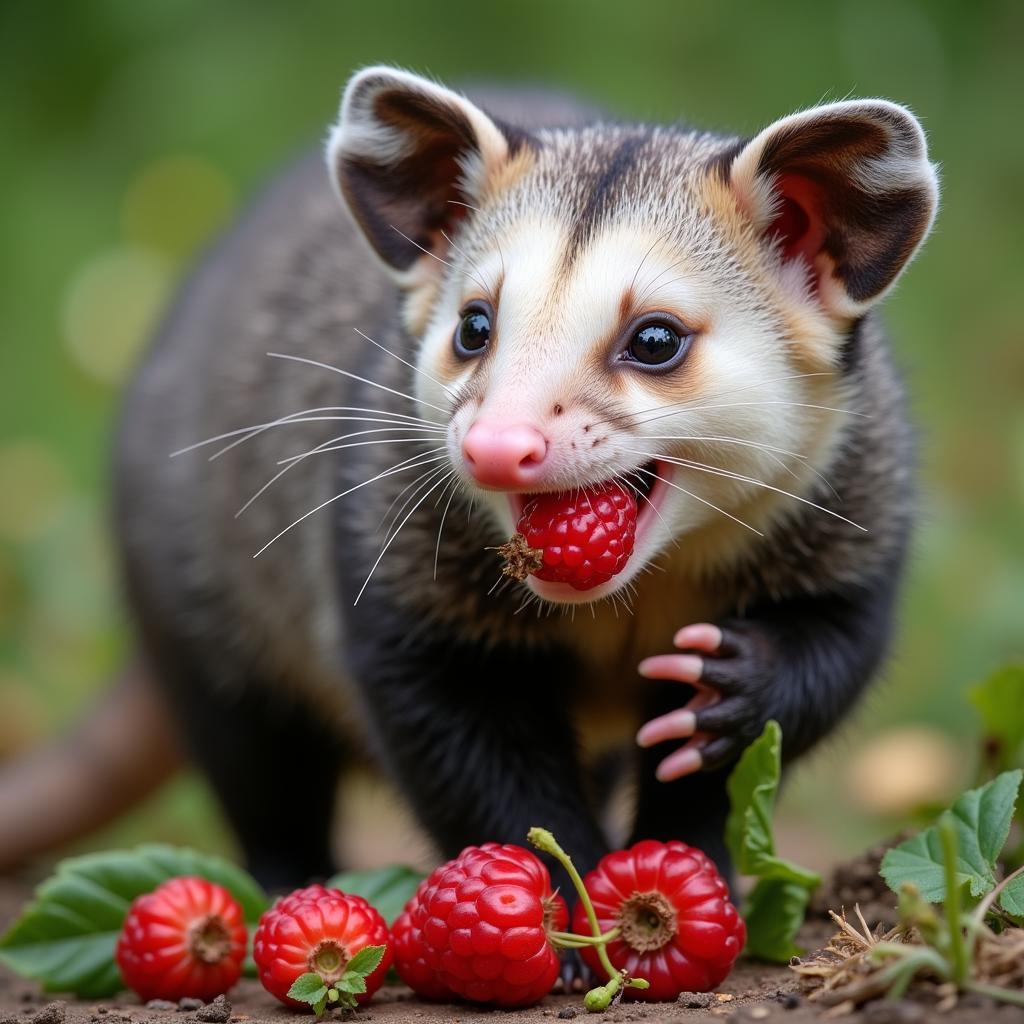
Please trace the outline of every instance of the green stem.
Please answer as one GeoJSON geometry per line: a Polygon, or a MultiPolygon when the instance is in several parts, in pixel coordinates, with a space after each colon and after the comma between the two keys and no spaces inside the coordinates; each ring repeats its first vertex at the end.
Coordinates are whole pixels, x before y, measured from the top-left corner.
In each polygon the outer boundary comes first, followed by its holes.
{"type": "Polygon", "coordinates": [[[622,984],[622,976],[617,974],[608,981],[605,985],[596,987],[587,992],[584,998],[584,1004],[588,1012],[601,1012],[607,1009],[621,988],[622,984]]]}
{"type": "Polygon", "coordinates": [[[553,931],[548,933],[549,938],[555,946],[582,946],[597,945],[614,941],[620,933],[620,928],[616,927],[598,936],[586,936],[575,933],[553,931]]]}
{"type": "MultiPolygon", "coordinates": [[[[530,829],[527,838],[532,845],[554,857],[565,870],[569,876],[586,913],[594,938],[600,938],[602,933],[592,902],[583,884],[582,879],[569,856],[560,846],[552,833],[546,829],[535,827],[530,829]]],[[[605,944],[601,943],[595,947],[602,966],[609,976],[609,984],[616,980],[615,991],[621,984],[621,976],[609,960],[605,944]]]]}
{"type": "Polygon", "coordinates": [[[987,913],[1009,883],[1024,874],[1024,864],[1003,879],[982,901],[972,915],[972,924],[975,929],[981,926],[987,913]]]}
{"type": "Polygon", "coordinates": [[[970,969],[969,955],[964,940],[963,926],[961,920],[961,891],[957,879],[957,838],[954,826],[947,813],[939,821],[939,833],[943,855],[946,894],[945,909],[949,934],[950,951],[952,963],[952,979],[961,990],[968,980],[970,969]]]}

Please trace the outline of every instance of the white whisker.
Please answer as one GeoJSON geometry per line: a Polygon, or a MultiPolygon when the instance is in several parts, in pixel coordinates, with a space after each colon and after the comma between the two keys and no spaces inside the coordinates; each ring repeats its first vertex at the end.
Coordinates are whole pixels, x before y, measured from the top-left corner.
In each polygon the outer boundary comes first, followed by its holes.
{"type": "MultiPolygon", "coordinates": [[[[263,484],[236,512],[234,518],[238,518],[268,489],[286,473],[301,461],[316,454],[329,451],[371,443],[389,443],[389,441],[377,442],[361,442],[351,445],[339,445],[334,443],[345,438],[372,431],[363,431],[351,434],[333,438],[304,453],[280,461],[276,464],[285,466],[263,484]]],[[[412,439],[388,439],[397,442],[404,440],[417,441],[422,443],[436,438],[414,438],[412,439]]],[[[400,427],[392,429],[405,429],[400,427]]]]}
{"type": "Polygon", "coordinates": [[[670,409],[677,409],[681,411],[691,408],[707,408],[704,403],[724,398],[728,398],[752,389],[786,381],[833,375],[831,371],[820,371],[807,373],[793,374],[762,380],[736,388],[732,388],[719,393],[667,404],[651,407],[636,414],[630,413],[622,413],[604,420],[597,421],[598,424],[634,417],[637,424],[648,421],[642,418],[648,413],[657,412],[670,409]]]}
{"type": "MultiPolygon", "coordinates": [[[[382,548],[367,577],[355,598],[353,606],[357,605],[377,568],[391,544],[411,517],[423,503],[430,494],[448,480],[447,476],[444,476],[430,487],[419,499],[409,512],[404,517],[398,527],[391,535],[382,548]]],[[[448,471],[453,473],[454,469],[448,471]]]]}
{"type": "MultiPolygon", "coordinates": [[[[639,476],[636,475],[636,471],[628,471],[625,476],[635,478],[638,485],[636,488],[637,495],[646,501],[656,515],[669,532],[670,537],[674,546],[679,547],[679,540],[673,535],[660,511],[644,492],[643,487],[644,483],[639,476]]],[[[616,483],[620,482],[616,479],[616,483]]]]}
{"type": "Polygon", "coordinates": [[[773,453],[779,453],[788,457],[802,461],[807,469],[819,479],[832,493],[837,499],[841,500],[840,496],[827,478],[807,461],[807,456],[768,444],[731,437],[719,436],[671,435],[643,435],[645,439],[658,440],[682,440],[700,442],[719,442],[751,447],[762,451],[785,471],[796,479],[799,479],[798,474],[784,460],[773,453]]]}
{"type": "Polygon", "coordinates": [[[425,377],[443,389],[450,397],[454,398],[452,391],[444,384],[435,377],[395,353],[378,342],[371,338],[358,328],[353,328],[355,332],[368,342],[409,368],[425,377]]]}
{"type": "Polygon", "coordinates": [[[472,257],[463,249],[442,229],[441,234],[456,251],[460,253],[481,277],[473,277],[483,288],[484,286],[480,278],[483,276],[483,271],[472,257]]]}
{"type": "Polygon", "coordinates": [[[334,502],[372,483],[391,475],[447,458],[444,446],[412,457],[375,476],[329,498],[305,513],[278,533],[253,555],[254,559],[258,557],[282,536],[309,517],[334,502]],[[425,461],[418,463],[412,461],[423,457],[425,461]],[[442,454],[431,454],[438,451],[442,454]]]}
{"type": "Polygon", "coordinates": [[[782,400],[766,400],[758,402],[745,402],[691,406],[684,410],[675,410],[664,412],[657,416],[650,416],[634,421],[637,426],[676,414],[681,411],[690,411],[690,409],[705,410],[713,410],[742,407],[755,407],[778,406],[813,409],[849,415],[864,418],[870,418],[869,414],[862,413],[840,408],[809,403],[793,402],[782,400]]]}
{"type": "Polygon", "coordinates": [[[421,475],[412,491],[392,518],[385,530],[385,545],[389,544],[393,535],[392,531],[395,523],[406,509],[418,496],[425,487],[444,472],[446,483],[453,472],[449,467],[446,472],[446,467],[442,465],[421,475]]]}
{"type": "Polygon", "coordinates": [[[421,404],[447,416],[447,410],[386,386],[343,369],[309,358],[286,353],[268,352],[269,357],[282,359],[305,364],[328,370],[379,389],[417,404],[421,404]]]}
{"type": "Polygon", "coordinates": [[[662,481],[665,484],[693,498],[699,502],[719,512],[735,522],[761,537],[765,536],[761,532],[730,513],[671,481],[667,480],[656,473],[645,469],[639,469],[638,472],[662,481]]]}
{"type": "Polygon", "coordinates": [[[382,410],[343,406],[328,406],[303,410],[265,423],[238,428],[200,441],[170,453],[169,457],[173,458],[232,437],[247,435],[227,446],[210,457],[211,461],[252,437],[278,426],[300,423],[341,420],[347,420],[401,424],[408,421],[411,430],[413,425],[422,425],[424,429],[445,430],[444,426],[407,414],[393,413],[382,410]],[[307,414],[323,412],[342,412],[367,412],[389,417],[383,418],[336,416],[315,416],[307,414]]]}
{"type": "Polygon", "coordinates": [[[394,428],[380,428],[373,430],[359,431],[334,438],[308,451],[277,460],[278,466],[304,459],[313,454],[322,454],[356,447],[404,443],[425,442],[440,439],[430,435],[415,437],[410,437],[378,439],[341,444],[336,442],[352,437],[391,430],[405,430],[401,427],[394,428]]]}
{"type": "MultiPolygon", "coordinates": [[[[788,497],[814,508],[848,524],[865,533],[869,532],[866,528],[826,507],[805,498],[751,477],[701,463],[691,460],[681,459],[665,456],[656,456],[673,464],[746,483],[772,491],[788,497]]],[[[633,450],[634,454],[649,456],[651,454],[633,450]]]]}
{"type": "Polygon", "coordinates": [[[432,252],[408,236],[394,225],[389,226],[407,241],[426,255],[473,281],[477,284],[486,292],[487,288],[479,279],[432,252]]]}
{"type": "MultiPolygon", "coordinates": [[[[442,532],[449,509],[458,490],[459,479],[457,475],[453,474],[451,495],[450,493],[446,504],[441,516],[436,543],[433,570],[433,578],[436,582],[440,547],[441,546],[442,532]]],[[[445,492],[442,491],[442,498],[445,492]]]]}

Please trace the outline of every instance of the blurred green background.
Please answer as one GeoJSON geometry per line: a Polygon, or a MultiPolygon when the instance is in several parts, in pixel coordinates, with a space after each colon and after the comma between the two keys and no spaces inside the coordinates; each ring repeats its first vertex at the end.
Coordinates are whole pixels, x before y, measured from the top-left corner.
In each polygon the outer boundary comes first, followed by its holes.
{"type": "MultiPolygon", "coordinates": [[[[899,359],[906,369],[921,430],[922,494],[921,522],[897,650],[888,671],[852,725],[797,772],[785,798],[788,847],[818,863],[891,829],[903,806],[953,789],[972,772],[974,722],[961,691],[997,664],[1024,655],[1024,350],[1021,312],[1024,134],[1021,130],[1024,5],[1014,1],[969,4],[854,0],[846,3],[537,2],[245,2],[104,0],[58,3],[6,1],[0,7],[0,231],[0,762],[63,728],[93,700],[129,645],[114,577],[106,518],[106,467],[110,427],[120,385],[184,270],[213,235],[296,150],[323,136],[347,75],[366,62],[395,62],[439,77],[542,82],[578,90],[620,113],[751,132],[777,116],[822,100],[878,94],[908,104],[921,116],[942,169],[944,203],[933,237],[886,308],[899,359]]],[[[162,837],[215,849],[231,846],[202,781],[184,776],[89,846],[162,837]]]]}

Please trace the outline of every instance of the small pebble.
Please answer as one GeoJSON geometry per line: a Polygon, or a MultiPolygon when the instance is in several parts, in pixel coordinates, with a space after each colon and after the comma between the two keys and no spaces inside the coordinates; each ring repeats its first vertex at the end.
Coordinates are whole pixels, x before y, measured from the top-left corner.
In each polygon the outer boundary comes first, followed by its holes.
{"type": "Polygon", "coordinates": [[[923,1024],[928,1018],[925,1008],[919,1004],[906,1000],[880,1000],[865,1007],[862,1013],[862,1020],[867,1024],[923,1024]]]}
{"type": "Polygon", "coordinates": [[[709,993],[683,992],[677,998],[677,1003],[686,1008],[697,1009],[707,1008],[711,1006],[715,1003],[715,999],[713,995],[709,993]]]}
{"type": "Polygon", "coordinates": [[[203,1000],[191,997],[184,997],[178,1001],[178,1008],[179,1012],[185,1012],[196,1011],[204,1006],[203,1000]]]}
{"type": "Polygon", "coordinates": [[[172,1011],[177,1010],[178,1006],[176,1003],[163,999],[151,999],[145,1003],[147,1009],[161,1011],[172,1011]]]}
{"type": "Polygon", "coordinates": [[[105,1015],[109,1012],[107,1007],[101,1004],[97,1006],[95,1012],[99,1015],[105,1015]]]}
{"type": "Polygon", "coordinates": [[[572,1006],[561,1009],[558,1013],[558,1018],[565,1020],[572,1019],[577,1016],[577,1012],[572,1006]]]}
{"type": "Polygon", "coordinates": [[[219,995],[210,1003],[197,1010],[196,1019],[204,1024],[228,1024],[232,1013],[232,1007],[224,995],[219,995]]]}
{"type": "Polygon", "coordinates": [[[785,1010],[793,1010],[798,1008],[801,1004],[801,999],[800,995],[794,992],[780,992],[776,996],[778,1001],[785,1010]]]}

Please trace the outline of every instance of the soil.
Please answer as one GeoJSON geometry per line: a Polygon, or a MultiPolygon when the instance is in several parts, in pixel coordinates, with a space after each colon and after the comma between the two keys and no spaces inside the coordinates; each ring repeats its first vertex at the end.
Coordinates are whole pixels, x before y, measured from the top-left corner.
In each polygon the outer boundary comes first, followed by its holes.
{"type": "MultiPolygon", "coordinates": [[[[243,980],[230,994],[230,1008],[212,1005],[204,1010],[144,1006],[129,992],[101,1002],[56,998],[0,967],[0,1024],[202,1024],[213,1020],[236,1024],[298,1024],[303,1016],[278,1004],[255,980],[243,980]]],[[[722,1021],[737,1024],[765,1021],[777,1024],[806,1024],[830,1019],[827,1013],[804,997],[798,977],[786,966],[767,965],[742,959],[716,994],[684,994],[677,1003],[647,1004],[632,1002],[611,1007],[602,1017],[607,1023],[676,1021],[722,1021]]],[[[502,1011],[470,1006],[424,1003],[401,985],[383,988],[368,1007],[348,1016],[356,1024],[544,1024],[585,1016],[581,995],[552,994],[535,1008],[518,1011],[502,1011]]],[[[924,1024],[932,1020],[960,1024],[1024,1024],[1024,1011],[968,996],[952,1012],[939,1014],[932,1005],[918,1001],[878,1002],[842,1019],[854,1024],[924,1024]]],[[[0,878],[0,934],[32,892],[29,883],[0,878]]],[[[868,880],[865,865],[873,855],[870,851],[864,858],[841,867],[825,889],[831,895],[868,880]]],[[[799,939],[808,950],[823,946],[834,929],[829,921],[816,915],[810,918],[799,939]]],[[[886,912],[890,904],[877,890],[862,908],[871,920],[871,911],[886,912]]]]}

